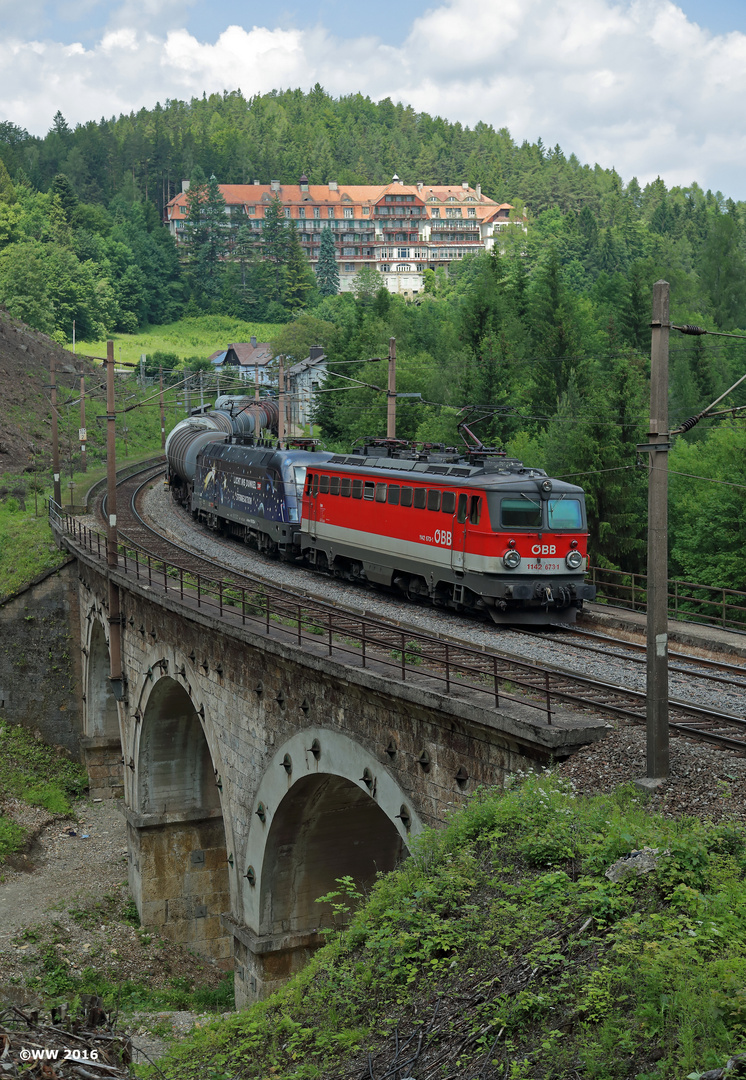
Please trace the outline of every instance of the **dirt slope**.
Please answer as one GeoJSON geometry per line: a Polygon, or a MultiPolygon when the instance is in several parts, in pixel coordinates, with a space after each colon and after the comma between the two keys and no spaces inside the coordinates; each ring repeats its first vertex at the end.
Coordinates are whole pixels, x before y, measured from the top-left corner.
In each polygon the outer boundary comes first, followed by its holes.
{"type": "Polygon", "coordinates": [[[0,306],[0,473],[19,473],[28,469],[34,454],[51,457],[51,411],[49,402],[50,360],[54,356],[58,381],[72,387],[74,373],[79,370],[72,356],[48,337],[11,318],[5,309],[0,306]]]}

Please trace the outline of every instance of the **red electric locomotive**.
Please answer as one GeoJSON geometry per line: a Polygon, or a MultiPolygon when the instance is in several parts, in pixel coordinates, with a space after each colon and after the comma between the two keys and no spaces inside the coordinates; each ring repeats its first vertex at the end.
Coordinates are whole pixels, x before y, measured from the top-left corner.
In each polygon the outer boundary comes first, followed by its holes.
{"type": "Polygon", "coordinates": [[[429,598],[433,603],[457,609],[486,609],[497,624],[573,622],[585,599],[594,599],[595,587],[584,582],[587,559],[587,531],[583,491],[579,487],[548,477],[543,470],[527,468],[518,460],[490,454],[420,453],[380,441],[350,455],[336,455],[327,461],[307,464],[300,534],[302,555],[313,567],[353,579],[396,588],[411,598],[429,598]]]}

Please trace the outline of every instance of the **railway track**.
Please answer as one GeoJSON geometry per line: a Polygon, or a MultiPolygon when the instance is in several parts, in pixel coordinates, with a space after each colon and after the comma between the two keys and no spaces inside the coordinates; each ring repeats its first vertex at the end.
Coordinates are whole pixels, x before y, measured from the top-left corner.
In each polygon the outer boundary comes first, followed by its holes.
{"type": "MultiPolygon", "coordinates": [[[[343,649],[364,666],[383,665],[397,670],[401,677],[431,677],[445,684],[447,691],[477,688],[494,695],[496,703],[507,700],[539,707],[551,724],[561,704],[581,711],[620,717],[635,723],[645,723],[645,692],[616,682],[571,672],[556,664],[528,663],[514,653],[467,645],[452,634],[427,635],[410,623],[365,616],[356,610],[310,596],[308,590],[291,590],[222,565],[167,537],[146,522],[136,505],[164,467],[154,465],[122,481],[118,488],[118,516],[120,537],[145,557],[182,574],[182,582],[211,581],[222,597],[233,585],[243,591],[242,616],[247,588],[255,597],[258,589],[267,612],[256,613],[256,603],[250,603],[249,621],[261,620],[270,632],[270,625],[291,624],[298,642],[318,647],[320,635],[327,639],[329,651],[343,649]]],[[[669,702],[671,730],[687,737],[704,740],[746,754],[746,717],[727,710],[673,698],[669,702]]],[[[746,695],[743,669],[720,661],[711,661],[681,653],[672,653],[672,670],[692,678],[740,689],[746,695]],[[688,664],[711,670],[694,672],[688,664]]],[[[580,637],[573,647],[608,658],[613,656],[640,665],[645,646],[572,628],[561,637],[580,637]]],[[[520,636],[545,640],[545,636],[520,629],[520,636]]],[[[234,551],[236,545],[224,545],[234,551]]]]}

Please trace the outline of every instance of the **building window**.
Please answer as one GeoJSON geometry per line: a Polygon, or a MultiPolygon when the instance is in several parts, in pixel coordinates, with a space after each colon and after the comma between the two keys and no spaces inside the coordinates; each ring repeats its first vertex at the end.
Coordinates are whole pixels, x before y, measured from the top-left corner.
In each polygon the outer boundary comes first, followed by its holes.
{"type": "Polygon", "coordinates": [[[350,273],[354,272],[354,264],[348,263],[346,263],[344,268],[346,273],[350,273]]]}
{"type": "Polygon", "coordinates": [[[253,205],[251,205],[246,207],[248,216],[254,216],[256,212],[256,207],[253,205]]]}
{"type": "Polygon", "coordinates": [[[453,208],[450,207],[446,209],[446,216],[450,218],[459,218],[462,216],[461,209],[457,207],[453,208]]]}
{"type": "Polygon", "coordinates": [[[354,209],[345,207],[343,212],[345,218],[352,218],[353,216],[353,210],[354,209]]]}
{"type": "Polygon", "coordinates": [[[469,217],[473,217],[472,218],[476,217],[476,210],[474,207],[470,207],[467,212],[469,217]]]}
{"type": "Polygon", "coordinates": [[[362,214],[365,215],[369,215],[370,209],[369,211],[369,207],[365,206],[363,207],[362,208],[362,214]]]}
{"type": "Polygon", "coordinates": [[[445,202],[451,203],[455,203],[457,200],[455,196],[448,196],[448,197],[445,202]]]}
{"type": "Polygon", "coordinates": [[[431,211],[431,217],[434,218],[440,218],[440,208],[433,207],[431,211]]]}
{"type": "Polygon", "coordinates": [[[314,218],[318,219],[319,217],[320,219],[320,208],[314,208],[313,213],[314,218]]]}
{"type": "Polygon", "coordinates": [[[291,212],[290,208],[285,208],[284,211],[284,215],[287,220],[291,217],[291,212]]]}
{"type": "Polygon", "coordinates": [[[329,218],[334,218],[334,209],[333,207],[329,207],[327,213],[329,218]]]}
{"type": "Polygon", "coordinates": [[[298,217],[304,219],[306,215],[305,210],[305,208],[301,207],[300,207],[298,211],[298,217]]]}
{"type": "Polygon", "coordinates": [[[354,249],[351,247],[344,247],[342,251],[343,256],[349,257],[354,255],[354,249]]]}
{"type": "Polygon", "coordinates": [[[381,268],[381,272],[389,272],[389,266],[385,264],[382,264],[380,270],[381,268]]]}
{"type": "Polygon", "coordinates": [[[399,248],[397,252],[397,259],[407,259],[411,256],[408,248],[399,248]]]}

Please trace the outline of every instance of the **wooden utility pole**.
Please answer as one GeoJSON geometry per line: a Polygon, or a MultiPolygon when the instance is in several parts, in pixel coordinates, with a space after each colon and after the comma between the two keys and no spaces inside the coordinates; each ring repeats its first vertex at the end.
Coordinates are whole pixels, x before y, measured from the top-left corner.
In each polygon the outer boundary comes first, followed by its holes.
{"type": "Polygon", "coordinates": [[[387,405],[387,438],[393,439],[396,438],[396,339],[392,336],[389,343],[388,374],[387,405]]]}
{"type": "Polygon", "coordinates": [[[670,322],[669,313],[669,284],[661,280],[654,284],[651,345],[651,385],[649,442],[641,448],[650,454],[648,504],[647,636],[647,780],[659,780],[669,776],[668,677],[668,641],[667,634],[668,612],[668,451],[670,446],[668,424],[668,370],[670,322]]]}
{"type": "Polygon", "coordinates": [[[54,357],[52,357],[50,363],[50,378],[51,416],[52,452],[53,478],[53,498],[57,506],[61,506],[60,460],[59,453],[59,439],[57,403],[56,369],[54,357]]]}

